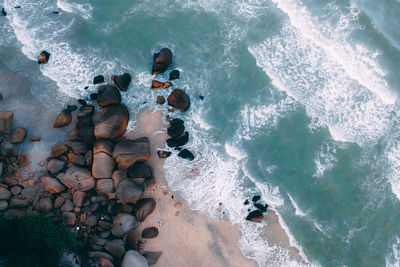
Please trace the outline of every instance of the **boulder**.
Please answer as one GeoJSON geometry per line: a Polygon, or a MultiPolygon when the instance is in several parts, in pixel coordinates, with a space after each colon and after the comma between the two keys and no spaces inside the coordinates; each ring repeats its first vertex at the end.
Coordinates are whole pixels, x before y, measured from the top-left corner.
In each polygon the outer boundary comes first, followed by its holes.
{"type": "Polygon", "coordinates": [[[66,110],[61,111],[61,112],[56,119],[56,120],[53,126],[55,128],[60,128],[66,126],[70,124],[72,120],[72,116],[70,111],[65,109],[66,110]]]}
{"type": "Polygon", "coordinates": [[[53,205],[52,201],[50,197],[46,197],[41,199],[40,200],[35,207],[35,211],[36,210],[40,212],[46,213],[51,211],[53,207],[53,205]]]}
{"type": "Polygon", "coordinates": [[[177,138],[173,137],[166,140],[168,146],[174,148],[180,147],[188,143],[189,139],[189,135],[188,132],[185,132],[183,135],[177,138]]]}
{"type": "Polygon", "coordinates": [[[125,179],[120,182],[117,188],[116,193],[117,196],[121,202],[128,203],[136,203],[138,199],[142,196],[143,192],[141,188],[140,188],[130,179],[125,179]]]}
{"type": "Polygon", "coordinates": [[[129,117],[129,113],[125,105],[121,104],[117,104],[108,106],[101,112],[100,117],[95,126],[94,130],[94,134],[97,139],[118,139],[124,135],[128,124],[129,117]]]}
{"type": "Polygon", "coordinates": [[[65,200],[66,199],[60,196],[58,196],[54,202],[53,204],[54,208],[58,209],[59,208],[62,206],[65,200]]]}
{"type": "Polygon", "coordinates": [[[85,155],[76,154],[72,152],[70,152],[67,156],[70,163],[82,166],[86,165],[86,160],[85,155]]]}
{"type": "Polygon", "coordinates": [[[11,196],[11,192],[5,188],[1,187],[0,188],[0,200],[8,200],[11,196]]]}
{"type": "Polygon", "coordinates": [[[65,162],[61,160],[56,159],[52,159],[48,162],[47,166],[48,170],[51,174],[56,174],[62,170],[66,165],[66,162],[65,162]]]}
{"type": "Polygon", "coordinates": [[[169,76],[169,80],[173,80],[178,79],[180,78],[180,74],[179,70],[174,70],[172,71],[171,71],[169,76]]]}
{"type": "Polygon", "coordinates": [[[127,171],[125,170],[115,170],[112,175],[113,185],[114,183],[114,189],[116,190],[118,186],[121,181],[127,178],[127,171]]]}
{"type": "Polygon", "coordinates": [[[103,107],[114,104],[118,104],[121,103],[121,96],[120,92],[115,86],[111,85],[103,85],[105,86],[100,86],[98,89],[97,99],[99,103],[100,106],[103,107]]]}
{"type": "Polygon", "coordinates": [[[104,252],[96,251],[90,251],[88,254],[90,258],[104,258],[109,260],[112,261],[115,259],[110,255],[104,252]]]}
{"type": "Polygon", "coordinates": [[[85,225],[92,227],[96,225],[97,225],[98,221],[98,218],[96,216],[92,215],[91,215],[87,217],[84,223],[85,223],[85,225]]]}
{"type": "Polygon", "coordinates": [[[10,134],[12,129],[13,123],[13,112],[7,111],[0,111],[0,136],[3,135],[10,134]]]}
{"type": "Polygon", "coordinates": [[[62,214],[62,218],[65,224],[69,226],[74,226],[76,222],[76,215],[72,212],[65,212],[63,213],[62,214]]]}
{"type": "Polygon", "coordinates": [[[95,85],[97,84],[104,83],[104,76],[102,75],[97,75],[99,76],[95,76],[93,80],[93,84],[95,85]]]}
{"type": "Polygon", "coordinates": [[[106,153],[111,156],[113,155],[113,151],[114,145],[111,141],[107,140],[97,140],[94,145],[93,149],[93,153],[94,155],[100,152],[106,153]]]}
{"type": "Polygon", "coordinates": [[[66,199],[62,206],[61,207],[61,212],[68,212],[73,211],[74,207],[73,203],[70,199],[66,199]]]}
{"type": "Polygon", "coordinates": [[[132,165],[137,161],[147,161],[150,157],[150,143],[148,137],[144,137],[133,140],[126,140],[118,142],[115,146],[113,154],[115,158],[119,168],[126,169],[132,165]]]}
{"type": "Polygon", "coordinates": [[[171,154],[171,152],[169,151],[157,151],[157,153],[160,159],[161,158],[168,158],[171,154]]]}
{"type": "Polygon", "coordinates": [[[149,216],[154,210],[156,206],[156,203],[154,199],[150,198],[144,198],[137,201],[135,207],[135,215],[137,219],[141,222],[145,220],[147,216],[149,216]]]}
{"type": "Polygon", "coordinates": [[[167,48],[162,48],[164,49],[161,49],[160,53],[155,53],[154,56],[154,62],[152,70],[152,75],[165,72],[167,69],[172,60],[172,52],[171,50],[167,48]]]}
{"type": "Polygon", "coordinates": [[[83,126],[78,128],[78,134],[81,141],[82,139],[82,141],[90,144],[94,143],[95,139],[94,130],[94,126],[83,126]]]}
{"type": "Polygon", "coordinates": [[[46,51],[42,51],[39,56],[38,59],[38,64],[47,64],[50,56],[51,55],[50,53],[46,51]]]}
{"type": "Polygon", "coordinates": [[[157,98],[156,103],[162,105],[166,102],[165,98],[162,96],[157,96],[157,98]]]}
{"type": "Polygon", "coordinates": [[[107,195],[108,193],[112,193],[114,190],[113,184],[113,180],[111,179],[98,179],[96,182],[96,192],[101,195],[107,195]]]}
{"type": "Polygon", "coordinates": [[[11,142],[14,143],[19,143],[23,142],[26,136],[26,130],[22,128],[17,128],[14,133],[13,133],[11,142]]]}
{"type": "Polygon", "coordinates": [[[130,250],[126,252],[123,259],[121,267],[147,267],[149,266],[147,261],[145,257],[141,255],[140,254],[138,251],[134,250],[130,250]]]}
{"type": "Polygon", "coordinates": [[[131,81],[131,77],[130,74],[126,73],[123,74],[118,76],[113,76],[113,80],[116,85],[121,91],[125,91],[127,90],[129,85],[131,81]]]}
{"type": "Polygon", "coordinates": [[[268,204],[263,205],[258,203],[254,204],[254,206],[259,210],[264,213],[265,212],[267,211],[268,205],[268,204]]]}
{"type": "Polygon", "coordinates": [[[96,260],[96,264],[98,264],[98,266],[103,267],[114,267],[114,265],[109,259],[103,258],[97,258],[96,260]]]}
{"type": "Polygon", "coordinates": [[[13,195],[17,195],[22,192],[20,191],[22,190],[20,186],[15,186],[10,189],[12,190],[10,190],[13,195]]]}
{"type": "Polygon", "coordinates": [[[131,229],[127,234],[125,240],[126,245],[126,249],[138,249],[137,242],[139,237],[137,233],[137,230],[133,229],[131,229]]]}
{"type": "Polygon", "coordinates": [[[11,198],[9,206],[15,208],[21,208],[26,207],[30,205],[31,200],[23,197],[24,196],[19,195],[11,198]]]}
{"type": "Polygon", "coordinates": [[[73,194],[73,204],[77,207],[81,207],[83,203],[83,201],[85,197],[86,193],[81,191],[75,191],[73,194]]]}
{"type": "Polygon", "coordinates": [[[172,86],[173,85],[169,82],[161,82],[154,80],[152,80],[152,84],[151,89],[155,90],[158,89],[164,89],[172,86]]]}
{"type": "Polygon", "coordinates": [[[153,171],[151,166],[144,162],[137,162],[135,163],[127,169],[127,176],[130,178],[141,178],[148,179],[153,177],[153,171]]]}
{"type": "Polygon", "coordinates": [[[88,143],[82,142],[72,142],[71,144],[71,148],[73,152],[73,153],[78,154],[86,154],[91,148],[91,147],[88,143]]]}
{"type": "Polygon", "coordinates": [[[90,167],[91,165],[92,167],[93,161],[93,153],[90,149],[85,155],[86,165],[90,167]]]}
{"type": "Polygon", "coordinates": [[[178,156],[184,159],[186,159],[190,161],[192,161],[194,159],[194,155],[188,150],[186,149],[182,149],[178,154],[178,156]]]}
{"type": "Polygon", "coordinates": [[[255,211],[251,211],[246,218],[246,220],[256,222],[260,222],[262,221],[264,217],[261,211],[259,210],[253,210],[255,211]]]}
{"type": "Polygon", "coordinates": [[[168,135],[172,137],[177,138],[181,136],[184,132],[185,128],[184,125],[184,121],[180,119],[173,119],[170,123],[170,127],[168,127],[167,132],[168,135]]]}
{"type": "Polygon", "coordinates": [[[155,252],[145,251],[144,253],[143,251],[143,256],[146,258],[149,265],[153,265],[157,263],[158,260],[162,254],[162,252],[155,252]]]}
{"type": "Polygon", "coordinates": [[[118,237],[122,237],[132,229],[136,229],[140,226],[140,222],[132,215],[124,213],[119,213],[114,219],[111,231],[114,236],[118,237]]]}
{"type": "Polygon", "coordinates": [[[261,196],[257,195],[256,195],[252,197],[252,201],[255,202],[256,202],[261,199],[261,196]]]}
{"type": "Polygon", "coordinates": [[[142,232],[141,237],[147,239],[149,239],[157,237],[159,233],[158,229],[155,227],[151,227],[144,229],[142,232]]]}
{"type": "Polygon", "coordinates": [[[8,202],[5,200],[0,200],[0,211],[3,211],[7,209],[8,207],[8,202]]]}
{"type": "Polygon", "coordinates": [[[124,241],[121,239],[115,239],[105,243],[104,246],[105,251],[112,255],[114,257],[118,259],[122,258],[124,256],[125,252],[124,241]]]}
{"type": "Polygon", "coordinates": [[[63,144],[56,144],[58,145],[53,145],[51,149],[51,154],[53,158],[56,158],[66,153],[69,149],[67,145],[63,144]]]}
{"type": "Polygon", "coordinates": [[[69,188],[74,188],[75,190],[82,191],[86,191],[91,189],[95,187],[95,181],[93,177],[91,175],[90,171],[87,170],[74,165],[70,166],[72,167],[69,167],[64,175],[61,179],[61,182],[67,186],[69,188]]]}
{"type": "Polygon", "coordinates": [[[57,179],[46,176],[41,178],[42,183],[44,184],[46,189],[49,193],[54,194],[59,193],[65,190],[65,188],[57,179]]]}
{"type": "Polygon", "coordinates": [[[167,99],[168,103],[168,105],[172,106],[177,109],[183,111],[185,111],[189,109],[190,105],[190,99],[189,97],[183,90],[179,89],[174,89],[168,97],[167,99]]]}
{"type": "Polygon", "coordinates": [[[84,119],[91,118],[94,113],[94,109],[95,109],[93,105],[85,105],[81,107],[80,107],[77,113],[77,119],[80,121],[84,119]]]}
{"type": "Polygon", "coordinates": [[[100,152],[100,153],[95,154],[93,158],[92,173],[93,177],[97,179],[106,178],[111,178],[115,165],[114,159],[109,155],[105,153],[100,152]]]}

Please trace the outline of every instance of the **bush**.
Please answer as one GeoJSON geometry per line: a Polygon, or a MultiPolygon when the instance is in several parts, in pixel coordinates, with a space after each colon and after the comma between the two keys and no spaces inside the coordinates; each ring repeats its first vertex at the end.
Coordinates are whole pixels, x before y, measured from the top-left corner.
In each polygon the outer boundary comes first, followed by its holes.
{"type": "Polygon", "coordinates": [[[57,266],[62,253],[72,248],[74,241],[74,235],[55,225],[52,219],[42,216],[26,216],[10,220],[0,219],[0,259],[5,261],[7,267],[43,267],[50,267],[57,266]]]}

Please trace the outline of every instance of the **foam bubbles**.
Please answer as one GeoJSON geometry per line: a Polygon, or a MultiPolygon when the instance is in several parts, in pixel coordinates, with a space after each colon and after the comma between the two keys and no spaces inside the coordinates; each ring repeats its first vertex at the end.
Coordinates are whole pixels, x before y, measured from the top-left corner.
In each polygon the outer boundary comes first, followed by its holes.
{"type": "MultiPolygon", "coordinates": [[[[87,20],[91,18],[92,16],[93,9],[90,3],[75,3],[69,0],[57,0],[57,6],[64,11],[76,14],[87,20]]],[[[79,1],[82,2],[86,2],[84,1],[79,1]]]]}
{"type": "Polygon", "coordinates": [[[296,202],[294,200],[290,194],[288,194],[288,196],[290,200],[292,205],[295,209],[295,214],[298,216],[303,217],[307,215],[307,214],[302,211],[298,206],[296,202]]]}

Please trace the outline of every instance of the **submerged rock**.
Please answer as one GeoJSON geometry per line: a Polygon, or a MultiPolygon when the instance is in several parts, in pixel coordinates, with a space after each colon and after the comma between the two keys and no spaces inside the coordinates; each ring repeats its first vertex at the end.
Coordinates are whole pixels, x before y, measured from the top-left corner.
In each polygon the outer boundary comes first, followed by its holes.
{"type": "Polygon", "coordinates": [[[194,159],[194,155],[190,151],[186,149],[182,149],[178,154],[178,156],[184,159],[186,159],[190,161],[192,161],[194,159]]]}
{"type": "Polygon", "coordinates": [[[131,81],[131,77],[130,74],[126,73],[123,74],[118,76],[113,76],[112,78],[117,87],[122,91],[126,91],[127,90],[129,85],[131,81]]]}
{"type": "Polygon", "coordinates": [[[66,109],[62,111],[61,112],[56,119],[56,120],[53,126],[55,128],[60,128],[66,126],[70,124],[72,120],[72,116],[70,111],[66,109]]]}
{"type": "Polygon", "coordinates": [[[97,75],[99,76],[95,76],[93,80],[93,84],[95,85],[97,84],[104,83],[104,76],[102,75],[97,75]]]}
{"type": "Polygon", "coordinates": [[[170,49],[166,48],[162,48],[160,51],[160,53],[155,53],[154,56],[154,62],[152,70],[152,75],[165,72],[167,69],[172,60],[172,52],[170,49]]]}
{"type": "Polygon", "coordinates": [[[172,86],[173,85],[169,82],[161,82],[154,80],[152,82],[152,87],[150,88],[154,90],[159,89],[164,89],[172,86]]]}
{"type": "Polygon", "coordinates": [[[50,56],[50,53],[46,51],[42,51],[39,56],[38,60],[38,64],[47,64],[50,56]]]}
{"type": "Polygon", "coordinates": [[[253,210],[255,211],[251,211],[246,218],[246,220],[256,222],[260,222],[262,221],[264,217],[261,211],[259,210],[253,210]]]}
{"type": "Polygon", "coordinates": [[[22,128],[17,128],[14,133],[12,137],[12,138],[11,142],[14,143],[19,143],[23,142],[26,136],[26,130],[22,128]]]}
{"type": "Polygon", "coordinates": [[[173,137],[166,140],[168,146],[172,148],[175,148],[180,147],[188,143],[189,139],[189,135],[188,132],[185,132],[184,135],[181,136],[177,138],[173,137]]]}
{"type": "Polygon", "coordinates": [[[179,110],[184,111],[188,110],[190,106],[190,100],[189,96],[182,90],[180,89],[174,89],[168,97],[167,100],[169,105],[170,105],[179,110]]]}
{"type": "Polygon", "coordinates": [[[168,127],[167,132],[167,133],[169,136],[177,138],[183,134],[185,129],[184,125],[184,121],[180,119],[173,119],[170,123],[170,127],[168,127]]]}
{"type": "Polygon", "coordinates": [[[157,96],[157,98],[156,103],[162,105],[166,102],[165,98],[162,96],[157,96]]]}
{"type": "Polygon", "coordinates": [[[257,195],[255,196],[253,196],[252,201],[255,202],[256,202],[261,199],[261,196],[257,195]]]}
{"type": "Polygon", "coordinates": [[[173,80],[178,79],[180,78],[180,74],[179,70],[174,70],[172,71],[171,71],[169,76],[169,80],[173,80]]]}

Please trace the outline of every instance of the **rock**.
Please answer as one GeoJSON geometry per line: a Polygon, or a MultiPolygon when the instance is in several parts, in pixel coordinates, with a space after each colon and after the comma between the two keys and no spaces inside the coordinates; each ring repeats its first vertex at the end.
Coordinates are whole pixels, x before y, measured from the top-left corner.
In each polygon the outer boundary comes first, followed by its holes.
{"type": "Polygon", "coordinates": [[[17,128],[14,133],[12,137],[12,138],[11,142],[14,143],[19,143],[23,142],[26,136],[26,130],[22,128],[17,128]]]}
{"type": "Polygon", "coordinates": [[[173,137],[166,140],[168,146],[172,148],[175,148],[180,147],[188,143],[189,139],[189,135],[188,132],[185,132],[181,137],[175,138],[173,137]]]}
{"type": "Polygon", "coordinates": [[[70,199],[66,199],[60,210],[62,211],[60,212],[69,212],[73,210],[74,208],[74,206],[71,200],[70,199]]]}
{"type": "Polygon", "coordinates": [[[41,199],[40,200],[36,206],[35,205],[35,210],[39,211],[40,212],[47,213],[51,211],[53,207],[53,205],[52,201],[50,197],[46,197],[41,199]]]}
{"type": "Polygon", "coordinates": [[[137,161],[147,161],[150,157],[150,143],[148,137],[143,137],[133,140],[126,140],[118,142],[115,146],[113,154],[115,158],[119,168],[123,169],[127,169],[129,167],[137,161]]]}
{"type": "Polygon", "coordinates": [[[143,193],[142,189],[137,186],[131,179],[126,179],[122,181],[121,181],[118,186],[116,192],[116,194],[120,201],[126,203],[136,203],[138,199],[142,196],[143,193]]]}
{"type": "Polygon", "coordinates": [[[155,252],[145,251],[144,253],[143,251],[143,256],[146,258],[149,265],[153,265],[156,264],[159,258],[162,254],[162,252],[155,252]]]}
{"type": "Polygon", "coordinates": [[[24,189],[21,192],[22,197],[24,197],[26,199],[32,200],[36,195],[38,193],[38,189],[35,187],[28,187],[24,189]]]}
{"type": "Polygon", "coordinates": [[[128,168],[127,172],[127,176],[130,178],[141,178],[148,179],[153,177],[153,172],[152,167],[150,167],[147,163],[143,162],[137,162],[128,168]]]}
{"type": "Polygon", "coordinates": [[[88,143],[82,142],[72,142],[71,144],[71,148],[73,152],[73,153],[78,154],[86,154],[91,148],[91,147],[88,143]]]}
{"type": "Polygon", "coordinates": [[[127,90],[129,85],[131,81],[131,77],[130,74],[126,73],[123,74],[118,76],[113,76],[113,80],[116,85],[121,91],[125,91],[127,90]]]}
{"type": "Polygon", "coordinates": [[[125,133],[128,123],[129,117],[129,113],[125,105],[121,104],[112,105],[108,106],[101,112],[100,117],[94,128],[94,134],[97,139],[111,139],[113,140],[122,137],[125,133]]]}
{"type": "Polygon", "coordinates": [[[186,159],[190,161],[192,161],[194,159],[194,155],[188,150],[186,149],[182,149],[178,154],[178,156],[184,159],[186,159]]]}
{"type": "Polygon", "coordinates": [[[29,143],[32,143],[40,141],[42,139],[40,137],[36,137],[32,136],[29,141],[31,142],[29,143]]]}
{"type": "Polygon", "coordinates": [[[85,154],[86,165],[90,167],[91,165],[92,167],[93,161],[93,153],[91,150],[89,151],[85,154]]]}
{"type": "Polygon", "coordinates": [[[24,196],[17,195],[19,196],[12,197],[10,201],[10,207],[19,208],[21,208],[29,206],[31,201],[30,200],[23,197],[24,196]]]}
{"type": "Polygon", "coordinates": [[[14,186],[18,184],[18,180],[15,178],[11,177],[7,177],[5,178],[4,179],[4,183],[10,186],[14,186]]]}
{"type": "Polygon", "coordinates": [[[140,226],[140,222],[133,216],[129,214],[123,213],[119,213],[114,219],[111,231],[113,235],[117,237],[121,237],[125,235],[128,231],[132,229],[136,229],[140,226]]]}
{"type": "Polygon", "coordinates": [[[185,111],[189,109],[190,105],[190,99],[189,97],[183,90],[179,89],[174,89],[168,97],[167,99],[168,103],[168,105],[172,106],[177,109],[183,111],[185,111]]]}
{"type": "Polygon", "coordinates": [[[65,224],[69,225],[67,226],[71,226],[75,225],[76,221],[76,215],[72,212],[65,212],[62,214],[62,218],[65,224]]]}
{"type": "Polygon", "coordinates": [[[7,11],[6,13],[4,6],[1,11],[1,13],[3,16],[7,16],[7,11]]]}
{"type": "Polygon", "coordinates": [[[251,211],[246,218],[246,220],[256,222],[260,222],[262,221],[264,217],[261,211],[259,210],[253,210],[255,211],[251,211]]]}
{"type": "Polygon", "coordinates": [[[155,227],[151,227],[144,229],[142,232],[141,237],[147,239],[149,239],[157,237],[159,233],[158,229],[155,227]]]}
{"type": "Polygon", "coordinates": [[[66,126],[70,124],[72,120],[72,116],[70,111],[65,109],[66,110],[61,111],[61,112],[56,119],[56,120],[53,126],[55,128],[60,128],[66,126]]]}
{"type": "Polygon", "coordinates": [[[81,140],[85,142],[90,144],[94,143],[95,139],[94,132],[94,126],[83,126],[78,128],[78,134],[81,140]]]}
{"type": "Polygon", "coordinates": [[[67,108],[67,110],[71,112],[75,111],[78,107],[75,105],[68,105],[67,108]]]}
{"type": "Polygon", "coordinates": [[[268,205],[269,204],[265,204],[265,206],[261,204],[257,203],[253,205],[259,210],[264,213],[265,212],[267,211],[268,205]]]}
{"type": "Polygon", "coordinates": [[[244,205],[248,205],[249,203],[250,202],[246,199],[244,203],[244,205]]]}
{"type": "Polygon", "coordinates": [[[169,151],[157,151],[157,153],[160,159],[161,158],[168,158],[171,154],[171,152],[169,151]]]}
{"type": "Polygon", "coordinates": [[[171,71],[169,76],[169,80],[173,80],[178,79],[180,78],[180,74],[179,70],[174,70],[172,71],[171,71]]]}
{"type": "Polygon", "coordinates": [[[58,145],[53,145],[51,149],[51,154],[53,158],[56,158],[66,153],[69,149],[67,145],[63,144],[56,144],[58,145]]]}
{"type": "Polygon", "coordinates": [[[162,96],[157,96],[157,98],[156,103],[162,105],[166,102],[165,98],[162,96]]]}
{"type": "Polygon", "coordinates": [[[56,174],[62,170],[66,165],[67,164],[63,161],[56,159],[52,159],[48,162],[47,166],[48,170],[51,174],[56,174]]]}
{"type": "Polygon", "coordinates": [[[261,199],[261,196],[257,195],[255,196],[253,196],[252,201],[255,202],[256,202],[261,199]]]}
{"type": "Polygon", "coordinates": [[[12,127],[13,123],[13,112],[7,111],[0,111],[0,136],[3,135],[10,134],[11,132],[12,127]]]}
{"type": "Polygon", "coordinates": [[[172,52],[171,50],[167,48],[163,48],[159,53],[154,54],[154,62],[152,70],[152,75],[165,72],[167,69],[172,60],[172,52]]]}
{"type": "Polygon", "coordinates": [[[96,84],[104,83],[104,76],[102,75],[97,75],[99,76],[95,76],[93,80],[93,84],[95,85],[96,84]]]}
{"type": "Polygon", "coordinates": [[[111,178],[115,165],[114,159],[109,155],[101,152],[94,155],[93,160],[92,173],[93,177],[98,179],[103,178],[111,178]]]}
{"type": "Polygon", "coordinates": [[[60,196],[58,196],[54,202],[53,206],[57,209],[61,207],[65,200],[66,199],[60,196]]]}
{"type": "Polygon", "coordinates": [[[92,196],[90,199],[92,203],[98,203],[102,202],[106,200],[106,197],[102,196],[92,196]]]}
{"type": "Polygon", "coordinates": [[[5,200],[1,200],[0,203],[0,211],[2,211],[6,210],[8,206],[8,202],[5,200]]]}
{"type": "Polygon", "coordinates": [[[121,96],[120,92],[115,86],[111,85],[103,85],[105,86],[100,86],[98,89],[97,99],[99,103],[100,106],[103,107],[114,104],[118,104],[121,103],[121,96]]]}
{"type": "Polygon", "coordinates": [[[91,215],[87,217],[85,221],[85,224],[88,226],[92,227],[96,225],[98,221],[98,218],[96,216],[92,215],[91,215]]]}
{"type": "Polygon", "coordinates": [[[94,106],[92,105],[85,105],[81,107],[80,107],[77,113],[77,119],[80,120],[87,118],[91,118],[94,113],[94,106]]]}
{"type": "Polygon", "coordinates": [[[180,119],[174,119],[170,122],[170,126],[167,130],[167,134],[172,137],[177,138],[181,136],[184,132],[185,128],[184,125],[184,121],[180,119]]]}
{"type": "Polygon", "coordinates": [[[96,192],[101,195],[107,195],[108,193],[112,193],[114,190],[113,184],[113,180],[111,179],[100,179],[96,181],[96,192]]]}
{"type": "Polygon", "coordinates": [[[140,254],[138,251],[134,250],[130,250],[126,252],[123,259],[121,267],[147,267],[149,266],[147,261],[145,257],[141,255],[140,254]]]}
{"type": "Polygon", "coordinates": [[[38,64],[47,64],[50,56],[50,53],[46,51],[42,51],[39,56],[38,60],[38,64]]]}
{"type": "Polygon", "coordinates": [[[61,182],[70,188],[71,187],[79,191],[86,191],[91,189],[95,187],[95,181],[93,177],[91,175],[90,171],[87,170],[74,165],[70,167],[69,167],[64,175],[61,180],[61,182]]]}
{"type": "Polygon", "coordinates": [[[152,80],[152,85],[151,89],[155,90],[158,89],[164,89],[169,87],[173,85],[169,82],[161,82],[154,80],[152,80]]]}
{"type": "Polygon", "coordinates": [[[115,239],[105,243],[104,246],[105,251],[112,255],[114,257],[118,259],[123,257],[125,253],[124,241],[121,239],[115,239]]]}
{"type": "Polygon", "coordinates": [[[70,163],[82,166],[86,165],[86,159],[85,155],[78,155],[72,152],[71,151],[68,155],[68,160],[70,163]]]}
{"type": "Polygon", "coordinates": [[[0,200],[8,200],[11,196],[11,192],[5,188],[1,187],[0,188],[0,200]]]}
{"type": "Polygon", "coordinates": [[[98,258],[96,262],[100,267],[114,267],[113,263],[108,259],[104,258],[98,258]]]}
{"type": "Polygon", "coordinates": [[[65,187],[56,179],[46,176],[41,178],[42,183],[44,184],[46,189],[49,193],[54,194],[59,193],[65,190],[65,187]]]}
{"type": "Polygon", "coordinates": [[[75,191],[73,194],[73,204],[77,207],[81,207],[83,203],[83,201],[85,197],[86,193],[81,191],[75,191]]]}
{"type": "Polygon", "coordinates": [[[111,141],[107,140],[97,140],[95,144],[94,145],[93,150],[93,154],[96,154],[101,152],[106,153],[111,156],[113,155],[113,151],[114,145],[111,141]]]}
{"type": "Polygon", "coordinates": [[[143,222],[146,218],[149,215],[153,212],[156,206],[156,203],[154,199],[150,198],[145,198],[138,200],[135,207],[135,215],[137,219],[141,222],[143,222]]]}
{"type": "Polygon", "coordinates": [[[89,257],[94,258],[104,258],[109,260],[112,261],[115,259],[110,255],[104,252],[95,251],[91,251],[87,254],[89,254],[89,257]]]}
{"type": "Polygon", "coordinates": [[[21,187],[17,186],[15,186],[10,189],[12,190],[10,190],[13,195],[19,195],[17,194],[21,193],[21,187]]]}
{"type": "Polygon", "coordinates": [[[113,182],[114,186],[115,191],[116,190],[118,186],[121,181],[127,178],[127,171],[125,170],[115,170],[112,175],[113,182]]]}
{"type": "Polygon", "coordinates": [[[104,220],[100,220],[99,222],[99,226],[104,229],[111,229],[112,223],[109,222],[104,220]]]}

